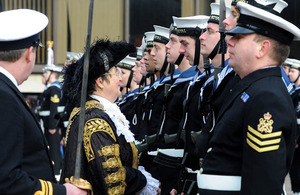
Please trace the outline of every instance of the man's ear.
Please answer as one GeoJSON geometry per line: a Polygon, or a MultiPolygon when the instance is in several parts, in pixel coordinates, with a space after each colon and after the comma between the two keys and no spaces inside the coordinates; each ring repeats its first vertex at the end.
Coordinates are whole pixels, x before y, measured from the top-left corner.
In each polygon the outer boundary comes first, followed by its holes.
{"type": "Polygon", "coordinates": [[[257,54],[257,58],[261,58],[267,55],[268,52],[270,51],[271,43],[269,40],[266,40],[262,41],[259,45],[260,49],[259,47],[257,54]]]}
{"type": "Polygon", "coordinates": [[[31,47],[28,48],[25,52],[25,58],[27,62],[31,62],[31,61],[36,59],[31,55],[35,55],[35,48],[31,46],[31,47]]]}

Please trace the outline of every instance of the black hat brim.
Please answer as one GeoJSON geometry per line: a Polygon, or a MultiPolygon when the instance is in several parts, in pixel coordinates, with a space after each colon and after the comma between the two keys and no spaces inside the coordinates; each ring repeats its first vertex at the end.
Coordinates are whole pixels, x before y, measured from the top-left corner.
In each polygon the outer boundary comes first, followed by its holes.
{"type": "Polygon", "coordinates": [[[230,35],[232,36],[236,34],[250,34],[255,33],[255,31],[244,27],[238,26],[236,26],[236,27],[232,29],[229,31],[225,32],[226,35],[230,35]]]}

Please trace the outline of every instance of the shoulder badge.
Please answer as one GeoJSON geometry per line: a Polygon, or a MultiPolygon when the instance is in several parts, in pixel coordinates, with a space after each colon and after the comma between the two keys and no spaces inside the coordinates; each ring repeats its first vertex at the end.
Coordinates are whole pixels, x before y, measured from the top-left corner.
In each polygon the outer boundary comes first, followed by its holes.
{"type": "Polygon", "coordinates": [[[51,101],[54,103],[59,103],[60,101],[60,100],[57,94],[53,95],[55,96],[51,96],[51,101]]]}

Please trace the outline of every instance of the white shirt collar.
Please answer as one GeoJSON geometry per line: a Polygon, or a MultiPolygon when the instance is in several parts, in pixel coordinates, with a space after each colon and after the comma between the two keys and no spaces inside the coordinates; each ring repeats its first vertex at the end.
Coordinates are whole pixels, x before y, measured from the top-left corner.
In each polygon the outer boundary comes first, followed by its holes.
{"type": "Polygon", "coordinates": [[[0,72],[2,73],[11,80],[14,85],[18,88],[18,85],[16,80],[13,76],[13,75],[8,72],[7,70],[0,66],[0,72]]]}

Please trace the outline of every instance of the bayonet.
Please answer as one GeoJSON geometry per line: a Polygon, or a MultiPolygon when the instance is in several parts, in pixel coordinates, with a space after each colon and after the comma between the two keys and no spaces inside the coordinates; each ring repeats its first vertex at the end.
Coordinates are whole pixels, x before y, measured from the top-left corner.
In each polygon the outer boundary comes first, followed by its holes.
{"type": "Polygon", "coordinates": [[[227,51],[227,45],[225,39],[225,24],[224,26],[223,22],[226,18],[226,9],[225,2],[224,0],[220,0],[219,20],[219,27],[220,39],[220,43],[219,54],[222,54],[222,68],[226,67],[225,66],[225,60],[224,58],[227,51]]]}

